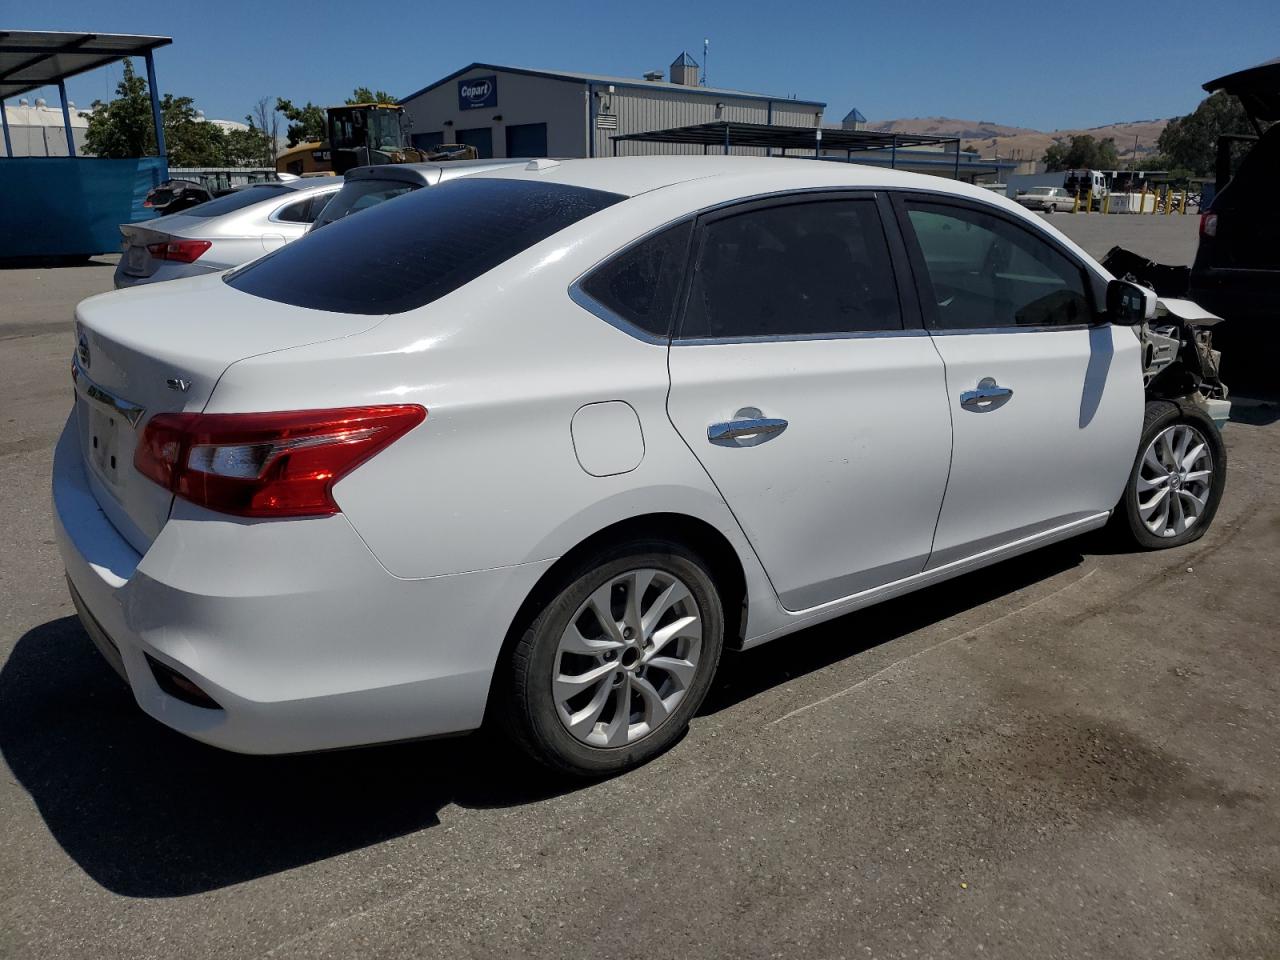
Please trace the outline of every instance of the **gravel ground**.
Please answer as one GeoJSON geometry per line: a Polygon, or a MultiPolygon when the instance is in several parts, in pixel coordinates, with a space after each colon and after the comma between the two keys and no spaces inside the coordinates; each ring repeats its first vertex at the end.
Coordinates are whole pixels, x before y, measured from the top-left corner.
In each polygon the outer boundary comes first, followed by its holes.
{"type": "MultiPolygon", "coordinates": [[[[1100,537],[1071,542],[728,658],[711,700],[677,748],[633,774],[585,787],[548,780],[484,737],[283,759],[234,757],[183,739],[141,715],[74,620],[53,544],[47,493],[52,443],[69,406],[70,311],[79,297],[110,286],[110,269],[92,266],[42,271],[0,270],[0,598],[0,957],[57,958],[651,956],[728,957],[1273,958],[1280,955],[1280,434],[1275,402],[1241,399],[1227,432],[1231,482],[1213,530],[1192,547],[1156,554],[1115,553],[1100,537]]],[[[1093,230],[1103,218],[1054,216],[1069,232],[1093,230]]],[[[1132,229],[1157,231],[1173,224],[1135,218],[1132,229]]]]}

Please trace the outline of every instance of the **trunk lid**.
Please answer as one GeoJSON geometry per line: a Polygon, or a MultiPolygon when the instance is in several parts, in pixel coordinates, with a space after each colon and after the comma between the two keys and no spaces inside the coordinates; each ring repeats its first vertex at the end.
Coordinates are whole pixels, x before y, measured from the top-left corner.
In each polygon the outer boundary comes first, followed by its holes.
{"type": "Polygon", "coordinates": [[[1204,84],[1203,89],[1210,93],[1222,90],[1239,98],[1248,113],[1256,119],[1266,121],[1280,120],[1280,57],[1264,63],[1214,79],[1204,84]]]}
{"type": "Polygon", "coordinates": [[[100,507],[124,537],[139,552],[144,554],[169,517],[172,494],[136,471],[132,463],[135,446],[151,416],[163,412],[199,412],[205,407],[221,374],[237,360],[363,332],[381,322],[382,316],[354,316],[295,307],[258,298],[228,287],[217,274],[101,295],[82,302],[76,312],[75,386],[77,423],[86,473],[100,507]]]}

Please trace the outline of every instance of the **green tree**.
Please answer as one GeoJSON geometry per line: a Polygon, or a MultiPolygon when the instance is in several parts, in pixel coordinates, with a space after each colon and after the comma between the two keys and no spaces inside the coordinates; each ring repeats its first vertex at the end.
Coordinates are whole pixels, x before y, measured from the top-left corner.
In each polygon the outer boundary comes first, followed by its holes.
{"type": "Polygon", "coordinates": [[[192,98],[164,94],[161,105],[167,151],[171,165],[179,167],[221,166],[227,165],[227,150],[225,136],[220,127],[206,121],[198,115],[192,98]]]}
{"type": "Polygon", "coordinates": [[[244,131],[232,129],[225,132],[224,137],[227,166],[272,166],[274,162],[274,148],[269,135],[256,126],[252,116],[245,116],[250,129],[244,131]]]}
{"type": "Polygon", "coordinates": [[[289,121],[286,133],[288,145],[292,147],[303,142],[323,141],[327,136],[326,110],[308,101],[303,107],[297,107],[289,100],[277,97],[276,110],[289,121]]]}
{"type": "Polygon", "coordinates": [[[1044,160],[1049,171],[1055,171],[1071,169],[1116,169],[1120,166],[1118,152],[1113,138],[1107,138],[1100,141],[1088,134],[1072,136],[1069,142],[1057,141],[1045,150],[1044,160]]]}
{"type": "Polygon", "coordinates": [[[1249,134],[1254,133],[1244,109],[1235,96],[1219,91],[1204,99],[1191,114],[1171,120],[1157,139],[1157,149],[1165,163],[1163,168],[1174,168],[1186,170],[1197,176],[1210,176],[1214,171],[1217,140],[1223,134],[1236,133],[1249,134]]]}
{"type": "Polygon", "coordinates": [[[96,156],[110,158],[127,158],[144,156],[155,151],[153,119],[146,81],[135,74],[131,61],[126,58],[123,62],[123,75],[116,88],[116,98],[106,104],[100,100],[93,103],[86,133],[85,151],[96,156]]]}
{"type": "Polygon", "coordinates": [[[367,87],[361,86],[355,88],[352,95],[346,99],[345,103],[349,105],[369,103],[386,103],[393,104],[397,102],[397,97],[383,90],[372,90],[367,87]]]}
{"type": "MultiPolygon", "coordinates": [[[[123,75],[116,89],[116,98],[108,103],[96,101],[90,114],[85,144],[86,152],[105,158],[129,158],[155,154],[157,150],[150,99],[145,80],[136,75],[130,60],[125,59],[123,75]]],[[[169,161],[174,166],[220,166],[226,164],[226,143],[221,129],[205,121],[198,115],[192,98],[165,94],[161,101],[161,115],[169,161]]]]}

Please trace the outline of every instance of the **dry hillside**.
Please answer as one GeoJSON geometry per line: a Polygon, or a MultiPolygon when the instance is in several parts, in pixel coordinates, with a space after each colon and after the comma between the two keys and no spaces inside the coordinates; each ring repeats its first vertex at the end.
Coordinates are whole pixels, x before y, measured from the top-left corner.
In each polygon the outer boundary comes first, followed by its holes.
{"type": "Polygon", "coordinates": [[[1066,139],[1077,134],[1088,134],[1100,139],[1113,138],[1123,160],[1133,152],[1135,135],[1137,137],[1139,158],[1153,150],[1156,140],[1168,121],[1162,119],[1116,123],[1088,129],[1044,131],[1003,125],[986,121],[974,121],[940,117],[929,117],[869,122],[866,129],[947,137],[960,136],[964,147],[974,146],[984,158],[996,155],[1013,159],[1037,159],[1056,139],[1066,139]]]}

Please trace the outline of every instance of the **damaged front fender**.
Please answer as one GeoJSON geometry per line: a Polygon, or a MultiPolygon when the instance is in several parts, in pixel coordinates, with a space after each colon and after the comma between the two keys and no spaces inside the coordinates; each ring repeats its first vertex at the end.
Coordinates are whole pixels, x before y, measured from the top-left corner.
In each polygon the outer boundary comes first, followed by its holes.
{"type": "Polygon", "coordinates": [[[1219,375],[1221,354],[1212,347],[1212,328],[1223,320],[1189,300],[1161,296],[1156,303],[1155,316],[1141,325],[1139,333],[1143,348],[1144,382],[1148,399],[1185,400],[1202,407],[1221,429],[1230,413],[1228,390],[1219,375]]]}

